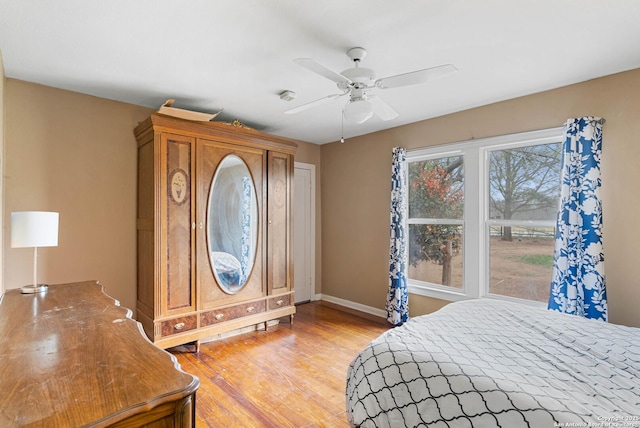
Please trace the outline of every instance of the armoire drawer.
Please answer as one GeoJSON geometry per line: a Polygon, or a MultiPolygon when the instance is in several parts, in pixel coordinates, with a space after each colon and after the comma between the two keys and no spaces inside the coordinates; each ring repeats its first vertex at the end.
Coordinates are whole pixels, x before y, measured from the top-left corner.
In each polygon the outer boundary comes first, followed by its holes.
{"type": "Polygon", "coordinates": [[[195,329],[197,328],[197,315],[191,315],[189,316],[185,316],[163,321],[161,323],[161,335],[164,337],[176,334],[195,329]]]}
{"type": "Polygon", "coordinates": [[[283,295],[276,296],[269,299],[267,304],[268,310],[273,310],[292,305],[291,304],[291,294],[285,294],[283,295]]]}
{"type": "Polygon", "coordinates": [[[264,312],[266,311],[266,305],[264,300],[260,300],[230,307],[213,310],[207,312],[201,313],[200,324],[203,326],[211,325],[231,320],[264,312]]]}

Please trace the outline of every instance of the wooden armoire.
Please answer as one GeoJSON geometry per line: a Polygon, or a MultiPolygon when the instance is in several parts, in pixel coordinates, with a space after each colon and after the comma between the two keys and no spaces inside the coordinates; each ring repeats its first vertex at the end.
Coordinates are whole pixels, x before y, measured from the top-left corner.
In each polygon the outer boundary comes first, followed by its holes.
{"type": "Polygon", "coordinates": [[[295,310],[293,294],[292,207],[293,160],[297,145],[294,141],[253,130],[238,123],[196,122],[155,113],[135,128],[138,146],[137,265],[137,318],[152,341],[163,348],[194,342],[253,325],[267,325],[269,321],[288,316],[292,320],[295,310]]]}

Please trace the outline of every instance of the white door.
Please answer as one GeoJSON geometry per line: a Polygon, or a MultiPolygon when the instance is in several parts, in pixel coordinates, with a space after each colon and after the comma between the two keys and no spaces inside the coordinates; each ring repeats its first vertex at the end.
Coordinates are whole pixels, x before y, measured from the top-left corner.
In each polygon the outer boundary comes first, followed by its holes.
{"type": "Polygon", "coordinates": [[[294,199],[293,203],[294,231],[294,241],[293,245],[294,259],[294,281],[295,303],[311,301],[315,293],[315,184],[315,165],[300,163],[295,163],[294,176],[294,199]]]}

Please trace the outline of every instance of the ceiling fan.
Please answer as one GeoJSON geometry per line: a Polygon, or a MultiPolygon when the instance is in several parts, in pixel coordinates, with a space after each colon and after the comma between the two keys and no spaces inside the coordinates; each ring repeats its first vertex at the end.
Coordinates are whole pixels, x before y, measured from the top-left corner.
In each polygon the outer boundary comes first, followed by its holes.
{"type": "Polygon", "coordinates": [[[285,114],[293,114],[348,95],[349,99],[343,110],[343,115],[346,120],[360,124],[365,122],[375,114],[383,120],[391,120],[398,116],[398,113],[379,97],[370,92],[376,89],[388,89],[418,84],[449,75],[458,70],[455,66],[448,64],[382,78],[376,80],[374,71],[368,68],[360,67],[360,63],[366,57],[366,50],[360,46],[347,50],[347,55],[354,63],[354,67],[350,68],[339,73],[335,72],[310,58],[296,58],[294,62],[318,74],[335,82],[341,93],[333,94],[285,111],[285,114]]]}

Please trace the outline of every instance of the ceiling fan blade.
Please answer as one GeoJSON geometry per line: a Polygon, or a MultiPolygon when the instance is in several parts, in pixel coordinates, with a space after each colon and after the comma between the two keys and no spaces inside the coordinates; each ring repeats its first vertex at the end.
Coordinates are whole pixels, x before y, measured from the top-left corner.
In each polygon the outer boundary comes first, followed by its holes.
{"type": "Polygon", "coordinates": [[[347,85],[352,83],[352,81],[343,75],[333,71],[312,59],[310,58],[296,58],[294,62],[316,73],[337,83],[341,83],[347,85]]]}
{"type": "Polygon", "coordinates": [[[459,70],[453,64],[447,64],[439,66],[407,73],[387,77],[379,79],[375,82],[375,85],[383,89],[400,87],[405,86],[423,83],[438,78],[444,77],[459,70]]]}
{"type": "Polygon", "coordinates": [[[334,99],[336,99],[347,94],[348,92],[337,94],[333,94],[310,102],[291,109],[284,112],[286,114],[294,114],[317,106],[325,103],[334,99]]]}
{"type": "Polygon", "coordinates": [[[383,120],[387,121],[398,117],[398,113],[385,102],[380,98],[376,96],[370,96],[367,98],[372,104],[373,108],[373,112],[383,120]]]}

